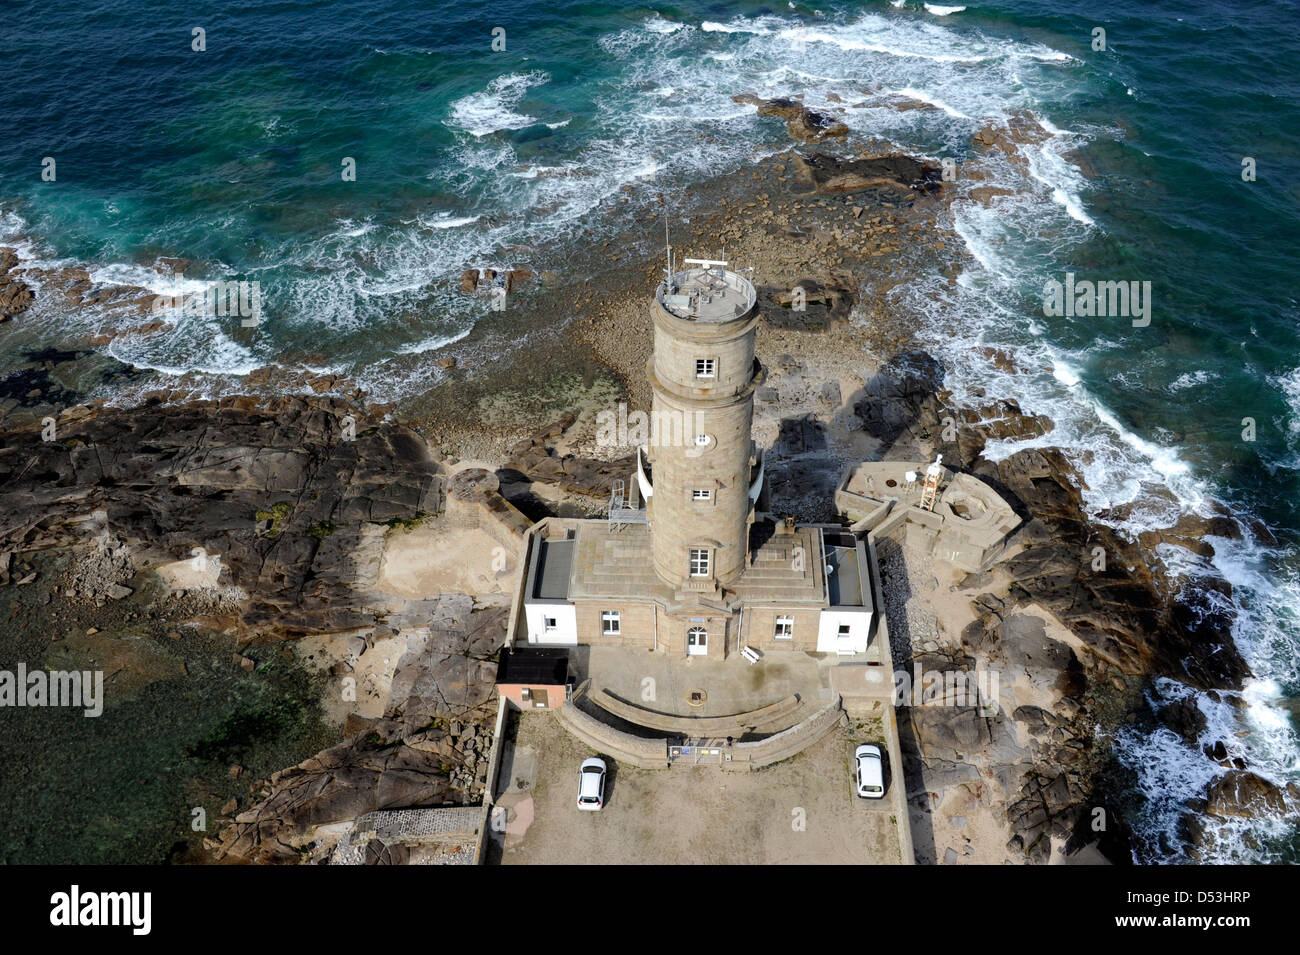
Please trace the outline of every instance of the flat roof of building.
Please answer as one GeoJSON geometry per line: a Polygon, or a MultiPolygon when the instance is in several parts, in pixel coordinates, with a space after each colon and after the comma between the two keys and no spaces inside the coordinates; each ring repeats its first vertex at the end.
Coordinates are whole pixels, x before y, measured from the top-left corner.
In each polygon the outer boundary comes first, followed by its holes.
{"type": "Polygon", "coordinates": [[[830,606],[864,607],[872,610],[873,604],[869,577],[856,544],[852,546],[827,546],[826,551],[826,560],[829,570],[827,582],[830,606]]]}
{"type": "Polygon", "coordinates": [[[501,653],[497,673],[496,684],[507,684],[548,685],[562,686],[567,683],[569,670],[569,653],[567,649],[555,648],[504,648],[501,653]]]}
{"type": "Polygon", "coordinates": [[[652,540],[649,526],[642,524],[628,525],[616,531],[610,529],[608,522],[593,520],[578,523],[572,587],[569,598],[600,597],[622,597],[669,600],[672,591],[658,576],[654,568],[652,540]]]}
{"type": "Polygon", "coordinates": [[[540,540],[532,599],[568,600],[569,596],[570,580],[573,563],[576,541],[571,539],[550,541],[540,540]]]}

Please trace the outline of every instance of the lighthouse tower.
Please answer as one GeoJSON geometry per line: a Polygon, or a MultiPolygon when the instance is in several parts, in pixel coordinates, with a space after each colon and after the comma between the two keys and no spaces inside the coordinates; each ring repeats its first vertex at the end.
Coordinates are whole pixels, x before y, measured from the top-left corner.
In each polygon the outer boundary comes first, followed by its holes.
{"type": "Polygon", "coordinates": [[[763,479],[761,460],[751,439],[754,394],[766,375],[755,357],[755,331],[759,318],[754,287],[746,278],[725,268],[726,262],[687,259],[688,268],[674,273],[657,289],[653,303],[654,349],[646,370],[653,393],[652,430],[646,456],[650,464],[647,503],[655,573],[677,590],[717,596],[738,578],[746,566],[750,526],[763,479]]]}

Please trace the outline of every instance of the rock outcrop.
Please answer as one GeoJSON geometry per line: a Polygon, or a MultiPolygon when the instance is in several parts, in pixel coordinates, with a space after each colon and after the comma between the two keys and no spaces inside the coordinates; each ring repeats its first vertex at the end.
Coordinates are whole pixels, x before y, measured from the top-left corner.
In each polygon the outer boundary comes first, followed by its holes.
{"type": "Polygon", "coordinates": [[[0,323],[24,312],[35,300],[34,290],[26,283],[13,275],[13,271],[19,263],[18,257],[12,249],[0,248],[0,323]]]}
{"type": "Polygon", "coordinates": [[[242,626],[249,632],[278,637],[343,630],[377,623],[377,612],[366,601],[366,589],[376,576],[383,534],[393,524],[416,521],[442,510],[443,480],[422,439],[405,428],[368,422],[356,408],[330,398],[283,398],[265,401],[242,397],[182,406],[109,410],[73,409],[56,419],[52,440],[43,440],[40,429],[9,433],[0,455],[0,551],[25,551],[82,544],[85,536],[75,519],[103,511],[103,530],[129,545],[142,563],[200,559],[217,571],[216,582],[241,587],[248,596],[242,626]]]}
{"type": "Polygon", "coordinates": [[[805,156],[795,156],[795,167],[818,193],[842,194],[873,191],[882,193],[884,198],[899,192],[938,192],[941,182],[941,169],[910,156],[898,154],[852,159],[841,159],[822,153],[811,153],[805,156]]]}
{"type": "Polygon", "coordinates": [[[778,328],[792,328],[810,331],[826,331],[846,321],[856,299],[852,290],[840,283],[803,277],[788,289],[762,287],[758,289],[758,302],[768,323],[778,328]]]}
{"type": "MultiPolygon", "coordinates": [[[[1130,850],[1120,807],[1114,804],[1113,764],[1098,740],[1112,736],[1126,719],[1140,718],[1169,726],[1192,744],[1205,723],[1185,707],[1170,706],[1152,714],[1142,692],[1153,677],[1168,677],[1195,688],[1239,691],[1249,670],[1233,644],[1225,580],[1171,580],[1143,545],[1086,516],[1083,478],[1059,448],[1032,448],[993,462],[980,456],[986,442],[995,438],[1037,437],[1051,430],[1051,420],[1023,413],[1011,399],[978,408],[956,408],[942,386],[942,367],[923,353],[895,358],[867,386],[856,410],[865,430],[882,442],[882,453],[942,452],[944,464],[978,475],[1005,496],[1025,521],[1012,540],[1012,554],[989,572],[968,575],[959,588],[970,595],[975,620],[959,635],[960,649],[1016,681],[1037,703],[987,717],[953,708],[918,709],[900,719],[900,731],[920,760],[909,768],[910,791],[940,791],[948,785],[976,784],[952,773],[961,762],[976,766],[1004,790],[1012,858],[1046,862],[1055,842],[1069,850],[1098,839],[1090,825],[1098,808],[1107,814],[1104,847],[1116,861],[1128,861],[1130,850]],[[1063,623],[1062,637],[1047,634],[1045,620],[1063,623]]],[[[1218,778],[1207,795],[1210,813],[1223,816],[1284,811],[1281,791],[1253,774],[1231,772],[1218,778]]],[[[1201,533],[1230,536],[1241,532],[1227,516],[1223,520],[1189,521],[1150,540],[1197,548],[1201,533]]],[[[947,668],[969,668],[951,660],[947,668]]],[[[910,667],[919,656],[900,661],[910,667]]],[[[932,660],[927,669],[945,669],[932,660]]]]}
{"type": "Polygon", "coordinates": [[[557,454],[550,444],[577,421],[577,415],[570,413],[558,421],[540,430],[512,447],[506,466],[520,472],[530,480],[553,485],[564,491],[585,496],[608,498],[614,479],[625,479],[635,467],[635,457],[629,455],[610,461],[567,454],[557,454]]]}
{"type": "Polygon", "coordinates": [[[323,860],[339,837],[337,826],[372,811],[447,804],[475,804],[481,801],[487,781],[496,666],[492,659],[504,642],[507,612],[503,605],[476,608],[469,595],[447,594],[426,601],[427,606],[407,608],[407,616],[428,621],[410,640],[395,670],[390,698],[382,719],[350,721],[351,738],[271,777],[268,790],[259,802],[235,816],[209,845],[219,859],[267,863],[292,863],[323,860]]]}
{"type": "Polygon", "coordinates": [[[786,121],[787,131],[791,138],[801,142],[814,143],[833,138],[846,138],[849,131],[847,126],[830,116],[806,106],[798,100],[787,98],[764,99],[747,93],[731,97],[733,101],[756,106],[758,114],[776,116],[786,121]]]}

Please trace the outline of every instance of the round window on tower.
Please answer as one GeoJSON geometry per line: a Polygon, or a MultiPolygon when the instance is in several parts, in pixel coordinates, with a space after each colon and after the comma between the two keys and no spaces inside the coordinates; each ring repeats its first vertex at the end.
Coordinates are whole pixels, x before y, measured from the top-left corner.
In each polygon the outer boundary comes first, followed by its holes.
{"type": "Polygon", "coordinates": [[[701,433],[694,436],[694,445],[697,450],[702,451],[710,449],[714,446],[714,439],[712,435],[701,433]]]}

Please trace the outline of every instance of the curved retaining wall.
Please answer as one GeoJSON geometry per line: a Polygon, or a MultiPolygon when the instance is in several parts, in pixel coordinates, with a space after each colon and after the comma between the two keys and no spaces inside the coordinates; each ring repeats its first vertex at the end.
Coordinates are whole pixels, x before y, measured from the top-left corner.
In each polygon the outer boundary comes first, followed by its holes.
{"type": "Polygon", "coordinates": [[[577,708],[574,700],[585,691],[580,687],[574,697],[552,712],[564,728],[571,734],[598,752],[610,756],[620,762],[648,769],[660,769],[669,767],[667,738],[644,739],[610,727],[577,708]]]}
{"type": "Polygon", "coordinates": [[[763,740],[733,744],[729,750],[731,761],[723,765],[729,769],[757,769],[794,756],[824,737],[846,718],[837,694],[826,706],[808,718],[790,728],[763,740]]]}
{"type": "MultiPolygon", "coordinates": [[[[651,769],[667,768],[670,764],[668,757],[669,738],[644,739],[613,728],[578,708],[574,703],[588,692],[590,681],[586,681],[565,704],[553,712],[565,730],[598,752],[637,767],[651,769]]],[[[779,733],[759,741],[735,743],[722,747],[728,758],[722,763],[724,769],[735,771],[758,769],[795,756],[828,734],[846,718],[837,693],[827,705],[803,721],[779,733]]]]}
{"type": "Polygon", "coordinates": [[[615,716],[637,725],[694,738],[713,737],[738,737],[757,728],[785,717],[797,710],[800,704],[798,696],[792,694],[776,702],[752,711],[719,717],[684,717],[652,711],[615,697],[602,687],[590,696],[592,702],[615,716]]]}

